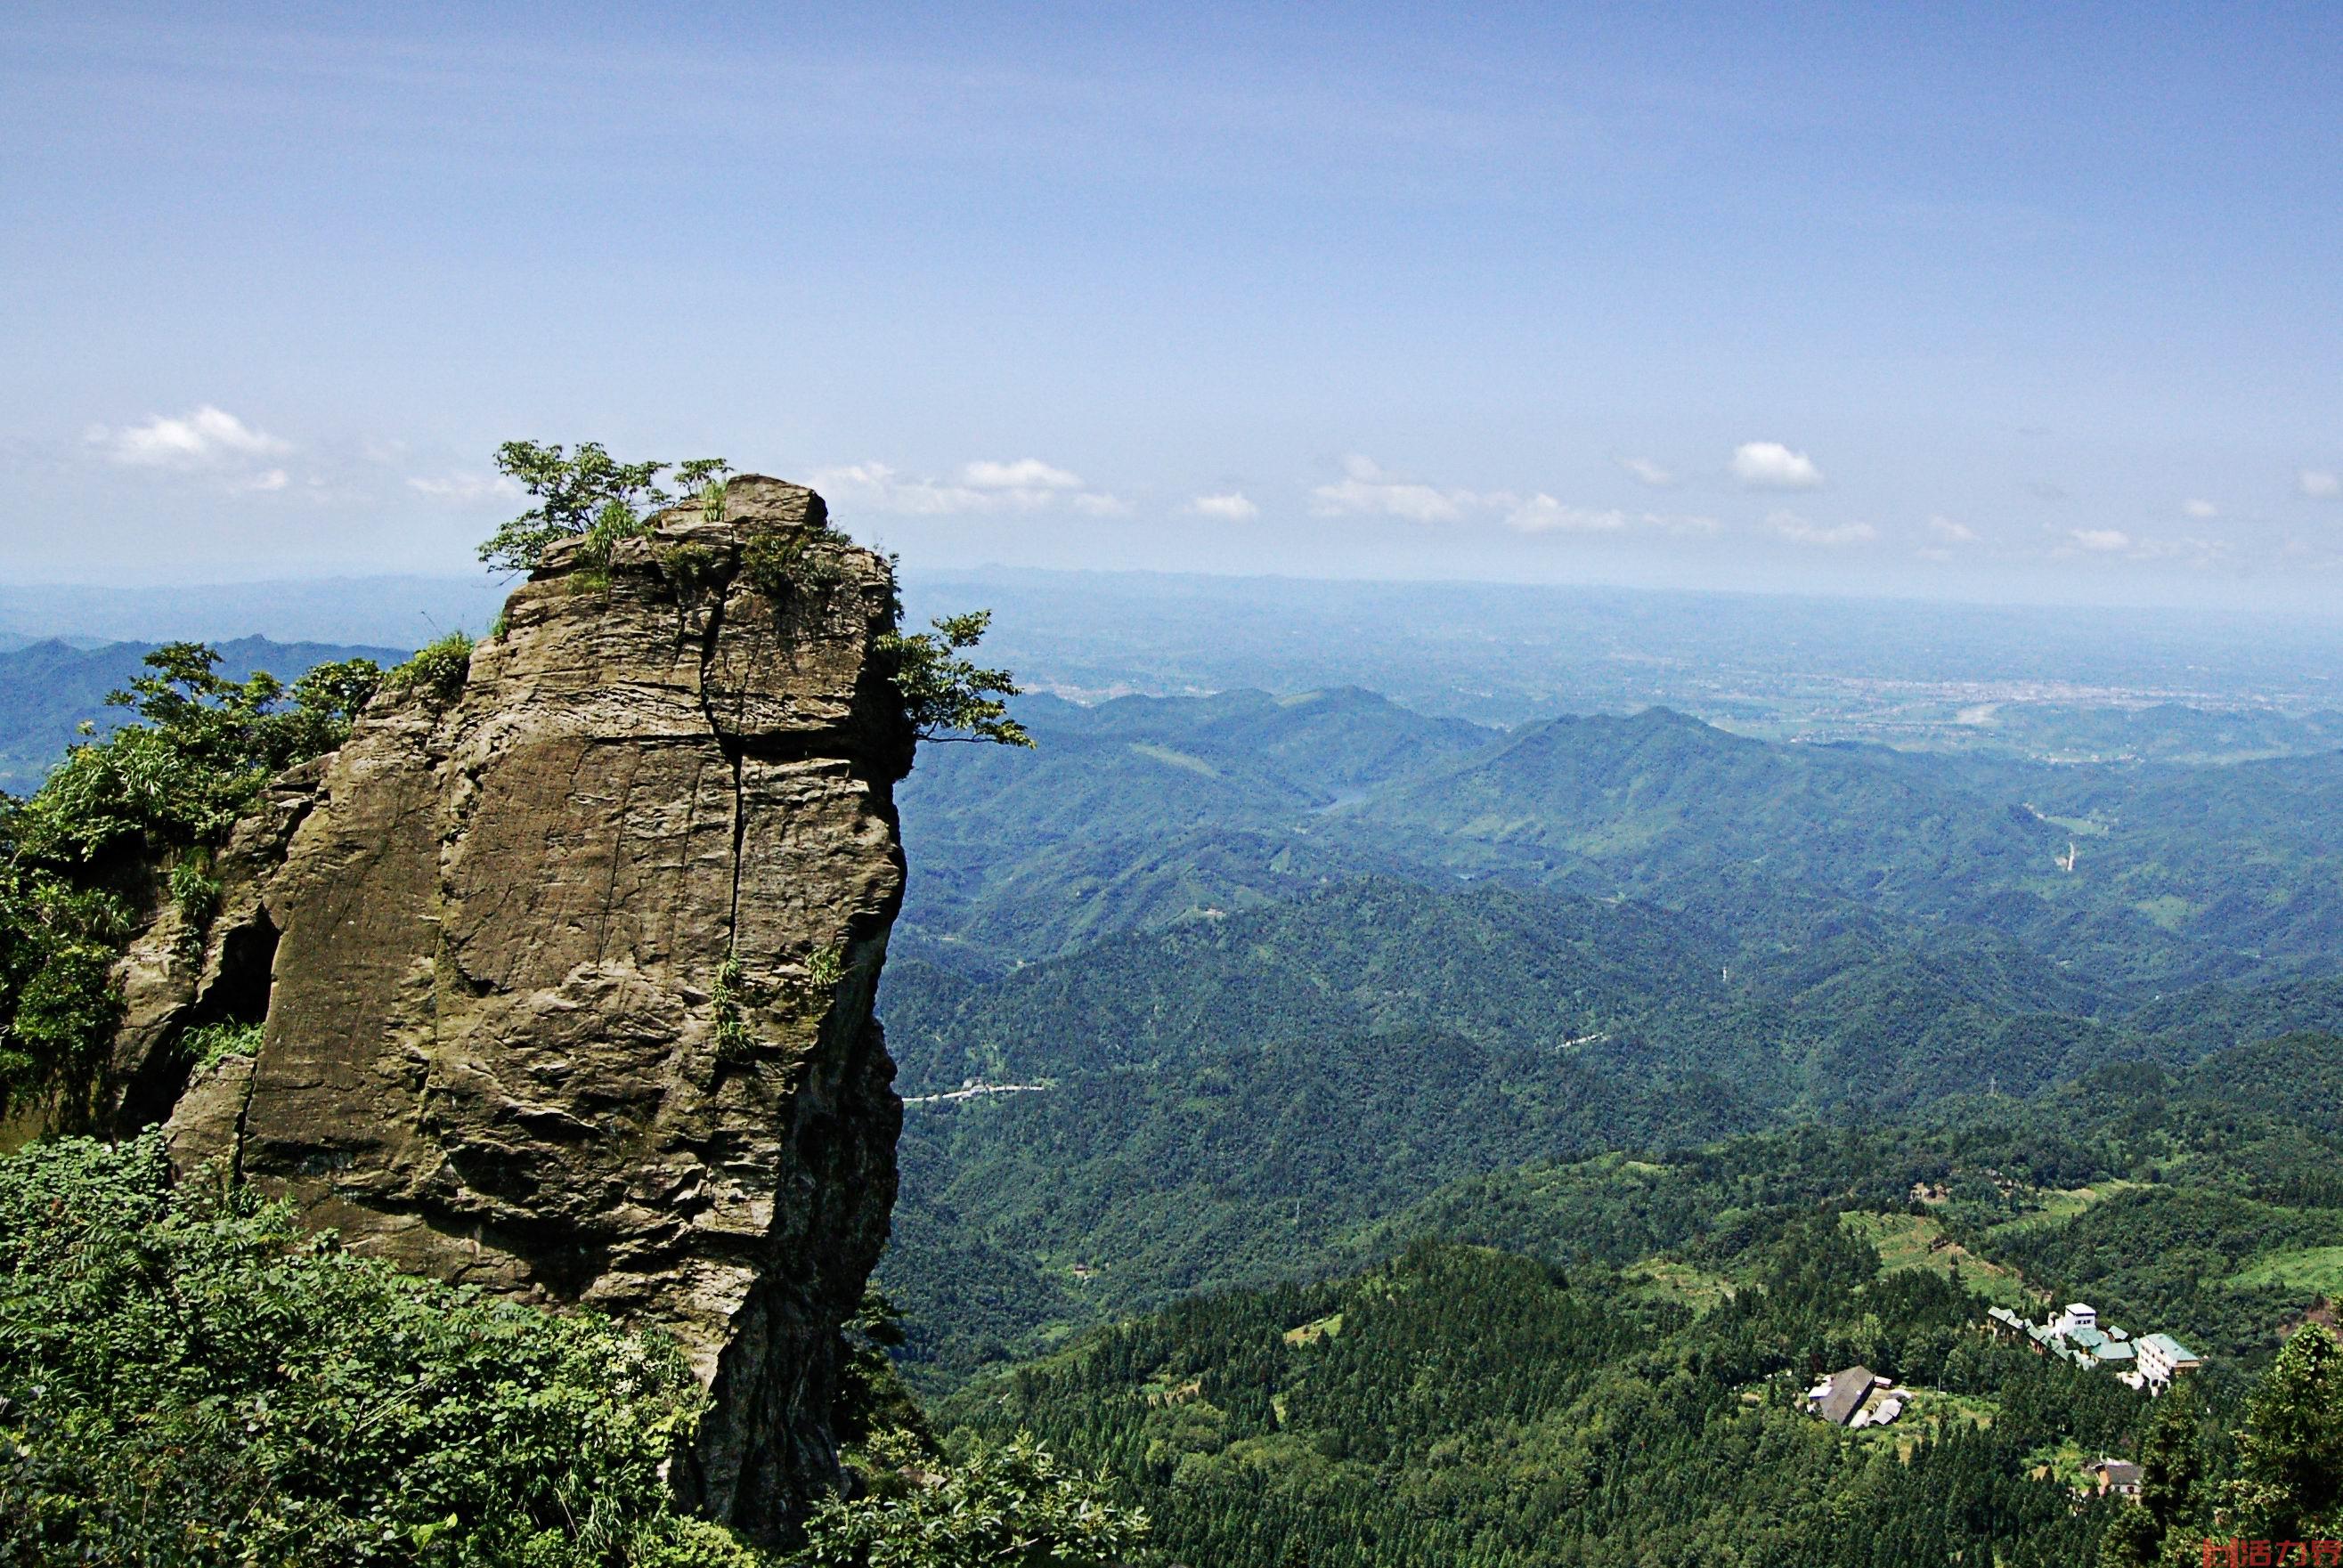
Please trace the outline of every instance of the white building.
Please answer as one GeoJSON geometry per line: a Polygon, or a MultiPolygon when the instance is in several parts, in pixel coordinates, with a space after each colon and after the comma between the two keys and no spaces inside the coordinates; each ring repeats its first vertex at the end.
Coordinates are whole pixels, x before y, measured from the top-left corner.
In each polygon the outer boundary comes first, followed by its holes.
{"type": "Polygon", "coordinates": [[[2073,1302],[2066,1306],[2061,1316],[2053,1326],[2053,1332],[2062,1335],[2070,1334],[2077,1328],[2097,1330],[2098,1326],[2097,1310],[2089,1304],[2073,1302]]]}
{"type": "Polygon", "coordinates": [[[2143,1377],[2152,1384],[2167,1384],[2177,1372],[2200,1370],[2202,1360],[2169,1336],[2159,1332],[2147,1334],[2134,1342],[2138,1370],[2143,1377]]]}

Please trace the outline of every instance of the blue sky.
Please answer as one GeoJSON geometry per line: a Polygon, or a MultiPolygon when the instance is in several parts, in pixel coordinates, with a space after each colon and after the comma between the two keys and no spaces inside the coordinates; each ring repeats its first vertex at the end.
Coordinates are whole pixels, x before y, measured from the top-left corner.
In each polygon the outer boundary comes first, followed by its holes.
{"type": "Polygon", "coordinates": [[[0,18],[1,579],[132,582],[469,568],[469,546],[511,509],[486,460],[501,438],[601,439],[622,456],[714,454],[822,487],[845,525],[925,566],[1023,565],[1634,583],[2336,611],[2343,563],[2343,7],[1441,7],[1132,6],[119,7],[31,4],[0,18]]]}

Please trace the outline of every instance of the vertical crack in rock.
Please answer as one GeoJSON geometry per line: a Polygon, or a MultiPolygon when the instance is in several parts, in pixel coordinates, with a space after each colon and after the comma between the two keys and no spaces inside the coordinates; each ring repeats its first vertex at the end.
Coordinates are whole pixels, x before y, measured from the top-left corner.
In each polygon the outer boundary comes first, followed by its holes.
{"type": "MultiPolygon", "coordinates": [[[[810,490],[749,475],[732,479],[723,519],[679,507],[612,551],[605,580],[564,543],[508,602],[505,631],[478,646],[465,687],[451,698],[417,691],[378,699],[280,818],[275,857],[254,855],[245,926],[277,932],[262,1047],[235,1081],[201,1077],[173,1111],[181,1166],[221,1159],[364,1253],[542,1305],[584,1305],[676,1337],[711,1394],[710,1412],[671,1474],[686,1503],[765,1542],[786,1543],[812,1496],[838,1476],[829,1420],[839,1335],[885,1240],[900,1111],[871,998],[904,876],[891,789],[910,767],[913,736],[872,659],[896,603],[890,568],[868,550],[833,546],[835,581],[770,601],[738,568],[752,538],[823,529],[824,504],[810,490]],[[709,960],[739,964],[753,1039],[742,1062],[719,1064],[709,960]],[[815,998],[797,977],[826,951],[847,955],[852,979],[815,998]],[[708,601],[695,651],[689,644],[695,595],[708,601]]],[[[175,1026],[159,1012],[133,1020],[149,1045],[175,1026]]]]}
{"type": "Polygon", "coordinates": [[[726,957],[736,955],[740,876],[746,833],[746,803],[743,789],[743,748],[738,730],[729,732],[720,721],[709,699],[709,687],[732,575],[728,573],[713,594],[700,640],[699,697],[709,732],[719,745],[730,771],[733,788],[731,873],[727,918],[726,957]]]}

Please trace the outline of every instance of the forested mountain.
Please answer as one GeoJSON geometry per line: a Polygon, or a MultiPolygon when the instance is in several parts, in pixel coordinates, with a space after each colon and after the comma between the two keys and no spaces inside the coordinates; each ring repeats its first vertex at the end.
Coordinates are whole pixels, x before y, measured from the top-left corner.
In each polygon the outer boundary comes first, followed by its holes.
{"type": "MultiPolygon", "coordinates": [[[[1991,1535],[2005,1563],[2075,1560],[2111,1516],[2069,1502],[2081,1460],[2145,1442],[2140,1396],[1981,1338],[1983,1305],[2086,1297],[2118,1322],[2175,1332],[2208,1355],[2207,1432],[2219,1433],[2284,1334],[2343,1292],[2342,758],[2077,767],[1744,738],[1662,709],[1491,729],[1342,689],[1297,696],[1019,702],[1038,749],[930,747],[899,797],[913,878],[880,995],[905,1109],[886,1287],[906,1317],[895,1358],[962,1439],[1032,1430],[1073,1461],[1107,1465],[1157,1521],[1171,1560],[1236,1564],[1549,1563],[1633,1552],[1786,1561],[1913,1561],[1991,1535]],[[1855,1360],[1926,1392],[1893,1433],[1839,1435],[1797,1408],[1811,1374],[1855,1360]]],[[[0,658],[71,659],[55,644],[0,658]]]]}
{"type": "Polygon", "coordinates": [[[2077,1561],[2091,1552],[2123,1502],[2075,1503],[2087,1460],[2142,1453],[2158,1405],[2106,1374],[2037,1357],[1980,1331],[1985,1305],[2088,1298],[2109,1322],[2177,1333],[2213,1357],[2202,1380],[2161,1402],[2199,1423],[2203,1485],[2175,1513],[2204,1522],[2246,1384],[2322,1293],[2343,1251],[2343,1140],[2284,1111],[2298,1094],[2330,1106],[2343,1082],[2343,1040],[2301,1035],[2225,1052],[2187,1071],[2106,1071],[2036,1101],[1978,1100],[1889,1126],[1765,1133],[1672,1156],[1532,1166],[1457,1184],[1353,1244],[1384,1260],[1351,1277],[1222,1292],[1098,1332],[946,1401],[944,1418],[983,1432],[1029,1425],[1061,1451],[1109,1466],[1192,1561],[1232,1564],[1560,1563],[1631,1556],[1865,1563],[1953,1560],[1981,1537],[2003,1562],[2077,1561]],[[1799,1396],[1816,1373],[1858,1364],[1903,1385],[1906,1412],[1894,1427],[1844,1435],[1804,1412],[1799,1396]]]}
{"type": "MultiPolygon", "coordinates": [[[[2029,1096],[2108,1072],[2181,1067],[2242,1040],[2343,1024],[2343,923],[2310,868],[2333,858],[2343,759],[2298,759],[2221,768],[2077,768],[1742,739],[1673,713],[1553,719],[1508,734],[1425,718],[1363,692],[1023,704],[1038,753],[956,748],[925,763],[902,793],[915,876],[882,1000],[908,1110],[895,1242],[883,1275],[910,1311],[913,1370],[933,1385],[1032,1349],[1072,1327],[1201,1289],[1309,1275],[1404,1240],[1404,1217],[1457,1182],[1613,1149],[1668,1153],[1815,1117],[1857,1129],[1925,1114],[1949,1096],[2029,1096]],[[2186,886],[2189,909],[2252,904],[2264,950],[2244,948],[2245,916],[2184,915],[2152,890],[2186,886]]],[[[1446,1208],[1430,1233],[1483,1233],[1446,1208]]]]}
{"type": "Polygon", "coordinates": [[[998,980],[973,983],[926,966],[904,965],[887,1000],[909,1107],[901,1151],[904,1182],[887,1278],[910,1310],[916,1354],[956,1373],[1051,1327],[1167,1297],[1325,1267],[1358,1226],[1387,1221],[1446,1181],[1604,1149],[1680,1150],[1735,1131],[1821,1116],[1850,1127],[1911,1119],[1949,1095],[2002,1095],[1991,1104],[2078,1081],[2158,1083],[2157,1063],[2186,1064],[2280,1010],[2309,1023],[2343,1024],[2333,986],[2314,989],[2318,1005],[2247,1010],[2247,1027],[2229,1034],[2216,1021],[2234,993],[2170,999],[2130,1020],[2028,1009],[2057,993],[2022,958],[1980,941],[1934,947],[1895,927],[1833,931],[1811,948],[1731,962],[1737,948],[1684,915],[1503,888],[1437,895],[1405,884],[1355,884],[1252,913],[1119,939],[998,980]],[[965,1081],[1011,1092],[950,1093],[965,1081]]]}
{"type": "Polygon", "coordinates": [[[1349,809],[1348,817],[1389,833],[1423,832],[1485,849],[1492,864],[1591,861],[1630,890],[1648,891],[1722,864],[1745,865],[1778,879],[1868,899],[1884,908],[1931,915],[1951,914],[1989,887],[2023,887],[2052,878],[2056,829],[1911,769],[1883,765],[1863,748],[1773,745],[1729,734],[1662,708],[1627,718],[1562,718],[1524,729],[1483,758],[1405,782],[1349,809]]]}
{"type": "Polygon", "coordinates": [[[1689,908],[1726,930],[1766,930],[1783,902],[1839,901],[1855,910],[1962,926],[2015,940],[2087,989],[2137,1000],[2174,987],[2333,968],[2343,909],[2343,753],[2225,766],[2057,766],[1837,746],[1757,742],[1659,709],[1627,718],[1559,718],[1506,734],[1427,718],[1362,693],[1339,691],[1279,699],[1251,692],[1188,699],[1121,699],[1087,709],[1051,699],[1028,699],[1019,712],[1043,743],[1034,754],[960,748],[924,765],[902,792],[915,879],[898,940],[903,950],[974,973],[1068,950],[1119,930],[1283,899],[1342,878],[1378,873],[1439,885],[1482,877],[1689,908]]]}

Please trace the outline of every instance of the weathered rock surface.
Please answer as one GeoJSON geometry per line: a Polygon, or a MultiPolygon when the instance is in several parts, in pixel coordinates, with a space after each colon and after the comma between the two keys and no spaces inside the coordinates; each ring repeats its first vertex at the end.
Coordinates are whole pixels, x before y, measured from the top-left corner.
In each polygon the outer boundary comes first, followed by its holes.
{"type": "Polygon", "coordinates": [[[144,902],[154,911],[116,965],[115,980],[126,1006],[110,1053],[106,1120],[126,1131],[147,1125],[167,1113],[187,1081],[190,1062],[180,1044],[190,1029],[206,1024],[258,1023],[266,1014],[277,932],[262,903],[262,890],[281,869],[293,834],[314,804],[329,759],[318,759],[294,768],[271,782],[252,814],[237,824],[213,866],[221,890],[210,916],[198,923],[170,897],[166,875],[153,868],[144,902]]]}
{"type": "MultiPolygon", "coordinates": [[[[838,1325],[854,1308],[886,1234],[900,1112],[871,997],[904,878],[891,788],[908,769],[914,739],[873,656],[896,607],[887,564],[827,531],[820,497],[767,477],[734,478],[721,518],[677,508],[598,568],[569,544],[511,597],[502,634],[478,645],[461,691],[379,698],[306,791],[288,784],[253,836],[204,967],[237,972],[226,941],[273,952],[263,1043],[252,1065],[199,1075],[169,1126],[177,1161],[225,1160],[364,1253],[533,1302],[582,1304],[677,1335],[711,1390],[715,1407],[676,1483],[708,1514],[767,1538],[837,1471],[827,1422],[838,1325]]],[[[176,1004],[180,1022],[205,1005],[199,980],[176,1004]]]]}

